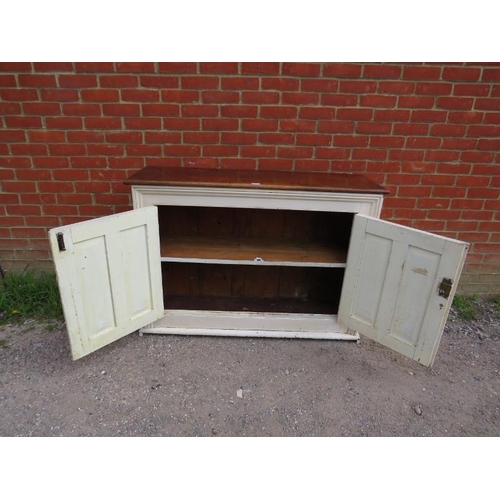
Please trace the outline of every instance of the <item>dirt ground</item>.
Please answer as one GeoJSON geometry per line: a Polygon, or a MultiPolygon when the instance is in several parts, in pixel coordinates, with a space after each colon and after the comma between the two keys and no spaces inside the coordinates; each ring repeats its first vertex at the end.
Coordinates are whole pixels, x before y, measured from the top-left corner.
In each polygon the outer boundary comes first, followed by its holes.
{"type": "Polygon", "coordinates": [[[140,337],[136,332],[76,362],[72,359],[63,322],[37,322],[32,319],[16,325],[0,326],[0,436],[499,436],[500,429],[500,316],[490,302],[479,302],[477,320],[465,321],[452,309],[434,366],[428,369],[364,338],[360,343],[332,341],[256,339],[151,335],[140,337]]]}

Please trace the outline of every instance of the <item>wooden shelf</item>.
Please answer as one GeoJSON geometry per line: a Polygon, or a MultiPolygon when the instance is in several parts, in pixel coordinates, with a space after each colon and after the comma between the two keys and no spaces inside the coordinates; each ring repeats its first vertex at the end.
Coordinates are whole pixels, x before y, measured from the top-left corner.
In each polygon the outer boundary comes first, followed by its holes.
{"type": "Polygon", "coordinates": [[[303,243],[267,240],[254,238],[219,238],[194,236],[188,237],[162,238],[161,245],[161,260],[167,262],[186,262],[253,265],[316,267],[346,267],[347,249],[335,248],[332,244],[320,243],[303,243]]]}

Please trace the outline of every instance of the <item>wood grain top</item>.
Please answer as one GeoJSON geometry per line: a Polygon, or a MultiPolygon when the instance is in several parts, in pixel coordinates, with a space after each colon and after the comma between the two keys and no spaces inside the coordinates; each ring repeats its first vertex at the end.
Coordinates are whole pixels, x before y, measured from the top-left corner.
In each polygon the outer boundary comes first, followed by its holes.
{"type": "Polygon", "coordinates": [[[312,172],[237,170],[229,170],[186,168],[145,167],[128,178],[124,183],[130,185],[189,186],[259,189],[267,189],[317,191],[360,193],[387,194],[388,190],[361,174],[312,172]]]}

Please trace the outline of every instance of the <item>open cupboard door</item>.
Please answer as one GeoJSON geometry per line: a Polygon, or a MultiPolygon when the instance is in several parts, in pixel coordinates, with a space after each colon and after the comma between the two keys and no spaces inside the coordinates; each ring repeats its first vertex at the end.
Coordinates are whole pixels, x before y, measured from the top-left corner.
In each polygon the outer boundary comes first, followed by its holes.
{"type": "Polygon", "coordinates": [[[159,246],[158,213],[156,205],[119,214],[56,228],[49,231],[49,236],[73,358],[78,359],[160,318],[164,314],[159,246]]]}
{"type": "Polygon", "coordinates": [[[356,215],[353,223],[338,318],[339,323],[429,367],[433,363],[468,249],[467,243],[447,238],[362,215],[356,215]]]}

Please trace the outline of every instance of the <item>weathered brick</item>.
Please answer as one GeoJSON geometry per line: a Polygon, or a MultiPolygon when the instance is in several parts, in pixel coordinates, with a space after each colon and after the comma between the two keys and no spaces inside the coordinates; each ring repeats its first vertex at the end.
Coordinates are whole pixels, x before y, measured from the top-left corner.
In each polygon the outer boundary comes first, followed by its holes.
{"type": "Polygon", "coordinates": [[[238,62],[201,62],[200,65],[200,73],[223,74],[229,74],[238,72],[238,62]]]}
{"type": "Polygon", "coordinates": [[[208,145],[203,147],[203,156],[226,157],[234,157],[238,155],[238,146],[218,145],[208,145]]]}
{"type": "Polygon", "coordinates": [[[207,104],[214,103],[240,103],[240,96],[238,92],[232,91],[202,91],[202,101],[207,104]]]}
{"type": "MultiPolygon", "coordinates": [[[[145,132],[146,143],[176,144],[180,143],[182,137],[180,132],[153,131],[145,132]]],[[[141,142],[142,136],[140,132],[132,132],[141,136],[137,142],[141,142]]],[[[133,142],[129,140],[124,141],[125,142],[133,142]]]]}
{"type": "Polygon", "coordinates": [[[222,132],[220,138],[221,144],[236,144],[245,145],[256,144],[258,135],[256,133],[242,132],[222,132]]]}
{"type": "Polygon", "coordinates": [[[120,118],[114,117],[85,117],[84,121],[86,128],[91,129],[99,129],[103,130],[108,129],[121,129],[121,122],[120,118]]]}
{"type": "Polygon", "coordinates": [[[59,75],[59,83],[60,87],[75,88],[80,88],[97,87],[97,79],[96,75],[59,75]]]}
{"type": "Polygon", "coordinates": [[[121,97],[123,101],[130,102],[156,102],[160,100],[159,90],[143,89],[125,89],[121,91],[121,97]]]}
{"type": "Polygon", "coordinates": [[[233,77],[229,78],[221,78],[221,90],[257,90],[259,87],[259,79],[250,77],[233,77]]]}
{"type": "Polygon", "coordinates": [[[120,116],[118,117],[127,116],[139,116],[141,112],[140,104],[130,104],[116,103],[114,104],[102,104],[102,114],[106,116],[120,116]]]}
{"type": "Polygon", "coordinates": [[[181,85],[183,89],[217,89],[219,86],[219,78],[211,76],[187,76],[181,78],[181,85]]]}
{"type": "Polygon", "coordinates": [[[324,76],[347,77],[361,77],[362,66],[358,64],[332,63],[327,63],[324,65],[323,74],[324,76]]]}
{"type": "Polygon", "coordinates": [[[245,104],[275,104],[279,103],[280,99],[280,95],[278,92],[268,91],[256,92],[252,92],[248,91],[242,93],[242,102],[245,104]]]}
{"type": "Polygon", "coordinates": [[[243,131],[278,131],[278,120],[272,119],[243,119],[242,122],[241,127],[243,131]]]}
{"type": "Polygon", "coordinates": [[[284,75],[303,76],[319,76],[321,69],[320,64],[312,63],[282,63],[282,72],[284,75]]]}
{"type": "Polygon", "coordinates": [[[39,116],[6,116],[5,119],[6,126],[9,128],[17,128],[21,129],[30,128],[42,128],[42,118],[39,116]]]}
{"type": "Polygon", "coordinates": [[[193,62],[165,62],[163,63],[158,63],[158,68],[160,72],[181,74],[186,73],[197,73],[197,63],[193,62]]]}
{"type": "Polygon", "coordinates": [[[441,67],[419,66],[408,66],[403,68],[403,78],[413,80],[435,80],[439,78],[441,73],[441,67]]]}
{"type": "Polygon", "coordinates": [[[262,106],[260,110],[260,116],[265,119],[274,118],[278,119],[281,118],[296,118],[298,111],[297,107],[293,106],[262,106]]]}
{"type": "Polygon", "coordinates": [[[85,89],[81,91],[82,100],[92,102],[117,102],[120,96],[118,91],[113,89],[85,89]]]}
{"type": "Polygon", "coordinates": [[[245,74],[279,74],[280,68],[280,63],[276,62],[269,62],[259,63],[255,62],[255,63],[249,62],[251,63],[242,63],[242,73],[245,74]]]}
{"type": "Polygon", "coordinates": [[[443,67],[443,80],[462,81],[478,81],[481,73],[481,68],[453,67],[443,67]]]}
{"type": "Polygon", "coordinates": [[[127,72],[125,73],[134,72],[140,73],[145,72],[154,72],[155,68],[154,63],[150,62],[116,62],[116,68],[118,72],[127,72]]]}
{"type": "Polygon", "coordinates": [[[255,106],[231,105],[221,105],[220,108],[220,113],[222,117],[239,118],[256,118],[258,113],[258,108],[255,106]]]}
{"type": "MultiPolygon", "coordinates": [[[[380,63],[0,63],[0,202],[0,237],[10,242],[8,250],[23,256],[31,236],[36,253],[46,246],[45,235],[28,232],[45,230],[52,221],[60,224],[114,213],[131,208],[130,191],[122,180],[146,165],[165,167],[360,172],[389,188],[391,194],[385,199],[383,216],[414,227],[473,242],[467,265],[499,264],[496,246],[500,243],[499,191],[500,187],[500,83],[497,65],[487,64],[436,63],[414,64],[380,63]]],[[[44,260],[50,258],[46,247],[44,260]]]]}
{"type": "MultiPolygon", "coordinates": [[[[152,116],[156,116],[175,117],[180,115],[180,109],[179,105],[175,104],[151,103],[145,103],[141,105],[143,115],[146,117],[152,116]]],[[[194,115],[182,115],[185,116],[196,116],[194,115]]]]}
{"type": "Polygon", "coordinates": [[[220,165],[221,163],[221,168],[226,169],[239,169],[252,170],[256,169],[256,160],[248,158],[221,158],[220,165]]]}
{"type": "Polygon", "coordinates": [[[33,87],[37,88],[50,87],[56,87],[56,79],[55,75],[31,74],[20,74],[18,77],[19,85],[22,87],[33,87]]]}
{"type": "Polygon", "coordinates": [[[78,72],[90,72],[88,73],[97,72],[114,72],[114,63],[110,62],[76,62],[75,65],[75,70],[78,72]]]}
{"type": "Polygon", "coordinates": [[[196,118],[168,118],[164,120],[164,125],[166,129],[175,130],[200,130],[200,120],[196,118]]]}
{"type": "MultiPolygon", "coordinates": [[[[265,77],[261,79],[261,85],[263,90],[270,90],[293,91],[298,91],[300,86],[300,80],[296,78],[288,78],[290,77],[282,78],[277,78],[265,77]]],[[[310,81],[315,81],[314,79],[310,81]]]]}

